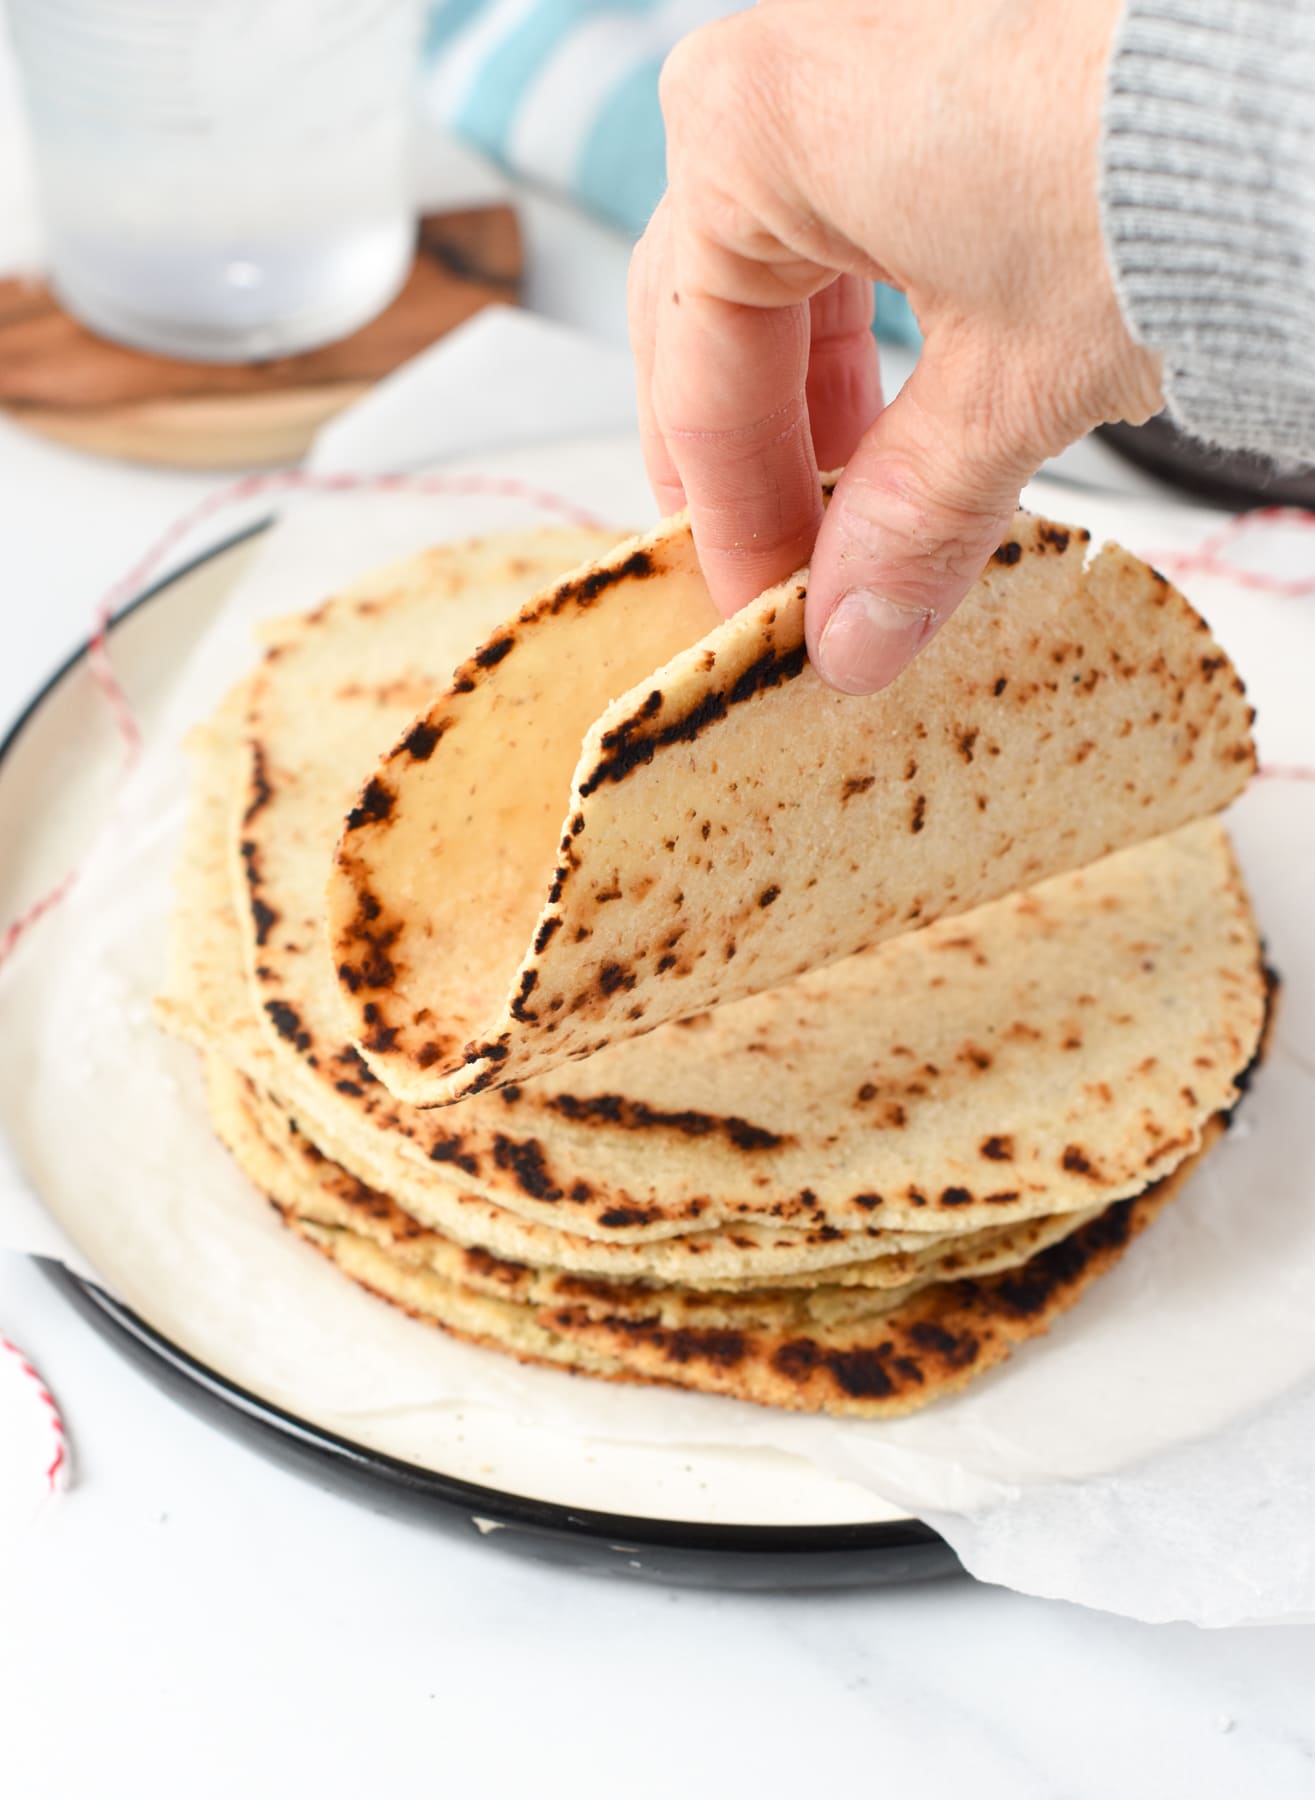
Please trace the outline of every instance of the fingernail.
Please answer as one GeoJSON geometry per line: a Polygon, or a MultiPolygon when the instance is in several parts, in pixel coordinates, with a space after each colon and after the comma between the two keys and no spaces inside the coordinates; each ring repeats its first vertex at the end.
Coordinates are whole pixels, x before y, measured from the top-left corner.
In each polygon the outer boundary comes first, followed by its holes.
{"type": "Polygon", "coordinates": [[[931,609],[900,605],[868,590],[852,590],[843,595],[825,623],[818,645],[818,670],[824,680],[835,689],[854,695],[870,694],[887,685],[911,659],[931,634],[935,617],[931,609]]]}

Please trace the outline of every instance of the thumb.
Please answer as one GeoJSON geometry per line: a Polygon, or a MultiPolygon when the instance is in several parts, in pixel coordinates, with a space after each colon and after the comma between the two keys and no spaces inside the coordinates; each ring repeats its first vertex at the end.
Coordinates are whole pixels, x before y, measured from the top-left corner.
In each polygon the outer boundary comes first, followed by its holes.
{"type": "Polygon", "coordinates": [[[930,343],[904,388],[866,433],[841,477],[819,533],[812,562],[805,619],[809,654],[824,682],[848,694],[869,694],[889,685],[953,612],[1007,532],[1021,487],[1040,461],[1001,433],[999,409],[983,404],[980,365],[976,380],[957,381],[952,366],[934,358],[930,343]]]}

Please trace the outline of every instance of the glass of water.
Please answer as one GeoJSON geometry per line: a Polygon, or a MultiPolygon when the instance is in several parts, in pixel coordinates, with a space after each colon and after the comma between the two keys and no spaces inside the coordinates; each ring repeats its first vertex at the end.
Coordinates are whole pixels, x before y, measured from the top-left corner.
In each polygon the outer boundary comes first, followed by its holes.
{"type": "Polygon", "coordinates": [[[55,291],[67,309],[105,337],[190,360],[247,361],[299,352],[351,333],[387,305],[406,279],[416,236],[409,153],[420,0],[7,0],[34,141],[34,158],[55,291]]]}

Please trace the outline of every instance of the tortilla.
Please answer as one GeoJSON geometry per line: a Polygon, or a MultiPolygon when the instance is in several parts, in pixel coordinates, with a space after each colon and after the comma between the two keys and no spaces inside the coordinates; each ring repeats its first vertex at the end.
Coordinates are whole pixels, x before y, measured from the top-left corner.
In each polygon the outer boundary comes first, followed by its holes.
{"type": "MultiPolygon", "coordinates": [[[[332,1158],[279,1102],[212,1052],[206,1056],[207,1094],[222,1137],[229,1138],[222,1121],[240,1110],[251,1117],[266,1139],[283,1147],[290,1160],[332,1165],[336,1183],[331,1187],[321,1180],[314,1189],[311,1216],[317,1223],[346,1226],[376,1241],[393,1255],[479,1285],[480,1271],[497,1264],[500,1292],[507,1286],[503,1271],[515,1267],[525,1274],[568,1283],[561,1293],[541,1288],[536,1295],[578,1300],[585,1291],[606,1293],[614,1305],[619,1294],[670,1295],[698,1295],[698,1305],[750,1303],[764,1285],[764,1278],[715,1278],[690,1257],[691,1284],[685,1286],[643,1270],[629,1278],[616,1269],[603,1272],[558,1267],[544,1258],[551,1241],[546,1233],[535,1245],[535,1255],[524,1261],[492,1255],[487,1242],[463,1232],[458,1237],[426,1224],[332,1158]]],[[[1032,1253],[1070,1233],[1102,1210],[1096,1207],[1081,1213],[1054,1216],[970,1234],[925,1235],[900,1247],[881,1244],[865,1260],[801,1274],[770,1276],[770,1285],[778,1291],[807,1289],[806,1306],[811,1310],[822,1300],[832,1314],[848,1303],[872,1310],[875,1297],[844,1290],[881,1289],[898,1298],[931,1280],[985,1273],[1017,1265],[1032,1253]]]]}
{"type": "MultiPolygon", "coordinates": [[[[1048,1326],[1120,1258],[1128,1243],[1177,1193],[1203,1150],[1138,1198],[1109,1207],[1002,1273],[930,1283],[892,1294],[855,1296],[842,1290],[713,1296],[627,1290],[580,1282],[461,1251],[418,1229],[383,1196],[371,1194],[294,1135],[274,1138],[221,1064],[211,1067],[211,1100],[217,1128],[250,1178],[269,1195],[289,1225],[369,1290],[454,1333],[516,1356],[611,1378],[672,1384],[788,1408],[870,1418],[898,1416],[961,1389],[1048,1326]]],[[[1208,1145],[1222,1128],[1216,1119],[1205,1134],[1208,1145]]]]}
{"type": "Polygon", "coordinates": [[[683,516],[549,587],[464,661],[447,692],[413,721],[354,799],[329,888],[330,935],[343,999],[365,1062],[397,1098],[433,1106],[534,1077],[670,1021],[729,1003],[1218,811],[1241,791],[1255,764],[1242,682],[1200,618],[1161,576],[1113,546],[1086,562],[1087,533],[1021,514],[967,600],[914,664],[886,692],[860,701],[826,689],[807,663],[803,634],[806,570],[716,627],[683,516]]]}
{"type": "Polygon", "coordinates": [[[179,895],[180,984],[212,988],[226,1055],[269,1087],[330,1155],[427,1222],[461,1237],[483,1201],[495,1205],[463,1234],[526,1261],[698,1282],[807,1273],[881,1252],[884,1232],[970,1232],[1096,1206],[1136,1193],[1194,1150],[1208,1118],[1228,1107],[1259,1035],[1264,994],[1255,925],[1222,828],[1209,820],[800,977],[788,985],[615,1045],[582,1063],[430,1113],[391,1099],[362,1060],[344,1029],[337,980],[322,936],[322,879],[357,778],[405,723],[418,642],[430,664],[455,663],[482,615],[476,586],[458,583],[454,619],[452,549],[390,602],[398,578],[290,625],[245,692],[246,745],[204,753],[199,831],[179,895]],[[229,843],[245,953],[211,929],[231,900],[222,865],[229,843]],[[536,1258],[513,1243],[508,1214],[560,1236],[536,1258]],[[642,1251],[627,1261],[580,1249],[589,1239],[642,1251]],[[256,1019],[268,1073],[246,1044],[256,1019]]]}

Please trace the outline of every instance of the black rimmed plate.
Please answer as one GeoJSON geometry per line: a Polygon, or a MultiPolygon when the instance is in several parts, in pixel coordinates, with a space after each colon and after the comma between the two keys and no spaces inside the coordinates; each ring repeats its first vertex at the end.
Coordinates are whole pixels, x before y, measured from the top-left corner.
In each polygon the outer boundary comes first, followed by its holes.
{"type": "MultiPolygon", "coordinates": [[[[740,1588],[827,1587],[908,1582],[958,1569],[952,1550],[932,1529],[794,1459],[747,1450],[731,1453],[696,1447],[628,1454],[625,1445],[592,1445],[590,1454],[547,1458],[540,1472],[513,1419],[504,1423],[504,1456],[486,1440],[472,1447],[468,1431],[422,1465],[341,1433],[262,1394],[222,1367],[222,1357],[200,1358],[151,1321],[149,1304],[125,1305],[96,1283],[46,1263],[49,1278],[111,1343],[174,1397],[311,1479],[444,1528],[478,1535],[501,1548],[564,1565],[660,1580],[740,1588]],[[473,1476],[487,1467],[496,1473],[487,1485],[473,1476]],[[661,1506],[644,1511],[647,1493],[657,1494],[661,1506]]],[[[72,865],[113,785],[117,758],[113,726],[95,692],[84,647],[60,667],[23,711],[0,746],[0,835],[16,848],[0,879],[0,917],[12,918],[72,865]]],[[[148,721],[185,657],[240,573],[251,552],[253,530],[220,545],[138,596],[113,622],[115,668],[138,713],[148,721]]]]}

